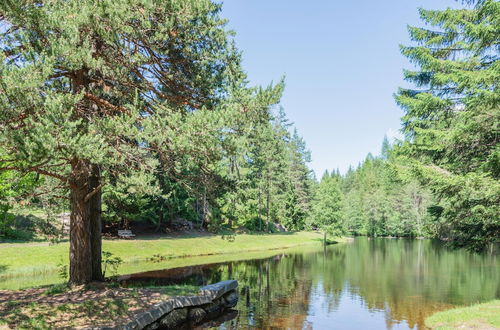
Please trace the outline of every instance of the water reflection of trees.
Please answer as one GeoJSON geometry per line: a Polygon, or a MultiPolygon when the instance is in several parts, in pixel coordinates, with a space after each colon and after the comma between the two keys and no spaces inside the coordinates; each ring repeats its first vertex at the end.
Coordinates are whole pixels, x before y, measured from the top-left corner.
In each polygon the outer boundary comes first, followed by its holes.
{"type": "Polygon", "coordinates": [[[246,325],[258,328],[295,328],[299,324],[304,324],[308,313],[310,292],[312,285],[312,280],[310,276],[309,265],[304,254],[297,254],[292,256],[280,255],[264,260],[254,260],[242,262],[234,262],[216,268],[208,278],[210,282],[231,278],[238,279],[240,287],[240,300],[238,306],[240,312],[237,318],[231,322],[233,326],[246,325]]]}
{"type": "Polygon", "coordinates": [[[315,294],[313,290],[322,289],[321,294],[327,297],[327,311],[333,311],[338,307],[342,293],[361,297],[369,310],[385,310],[388,328],[396,322],[406,321],[410,327],[422,326],[424,318],[435,311],[447,308],[453,305],[468,304],[500,297],[500,286],[498,282],[497,261],[494,256],[483,256],[462,251],[451,251],[429,241],[390,240],[386,239],[374,240],[359,239],[354,244],[333,246],[319,252],[282,255],[267,259],[231,263],[219,266],[206,276],[208,283],[235,277],[240,282],[241,294],[238,317],[231,322],[262,328],[276,327],[281,328],[307,327],[306,319],[309,312],[311,296],[315,294]]]}
{"type": "MultiPolygon", "coordinates": [[[[392,240],[381,239],[379,240],[357,240],[354,246],[339,245],[328,250],[326,259],[332,261],[324,263],[327,268],[323,274],[313,271],[319,279],[324,281],[323,286],[325,291],[338,292],[340,278],[348,283],[347,287],[352,293],[361,296],[369,309],[386,310],[388,326],[394,321],[406,320],[411,328],[416,325],[422,326],[424,318],[436,310],[446,309],[452,305],[468,304],[491,299],[499,296],[498,269],[495,257],[472,254],[462,251],[452,251],[430,241],[392,240]],[[335,274],[335,276],[323,276],[327,274],[335,274]]],[[[311,269],[319,268],[312,265],[311,269]]],[[[316,255],[311,259],[320,257],[316,255]]]]}

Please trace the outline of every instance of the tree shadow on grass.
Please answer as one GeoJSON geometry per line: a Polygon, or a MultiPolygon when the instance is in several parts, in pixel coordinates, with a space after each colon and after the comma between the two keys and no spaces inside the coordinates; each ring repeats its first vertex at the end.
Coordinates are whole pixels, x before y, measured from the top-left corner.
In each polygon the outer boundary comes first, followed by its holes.
{"type": "Polygon", "coordinates": [[[268,235],[279,236],[291,236],[297,234],[298,232],[291,231],[285,232],[264,232],[252,231],[241,233],[239,233],[236,231],[225,230],[217,233],[212,233],[205,231],[187,231],[167,233],[143,234],[139,234],[132,238],[120,238],[113,236],[104,236],[103,238],[107,240],[114,241],[127,241],[142,240],[146,241],[163,240],[179,240],[199,238],[205,238],[220,237],[224,239],[234,240],[235,237],[243,235],[256,236],[264,236],[268,235]]]}
{"type": "Polygon", "coordinates": [[[282,236],[287,236],[296,234],[297,232],[292,231],[288,231],[286,232],[249,232],[245,234],[255,236],[271,235],[282,236]]]}
{"type": "Polygon", "coordinates": [[[10,214],[11,218],[7,231],[0,240],[0,243],[12,243],[45,242],[54,240],[54,241],[59,242],[63,241],[61,229],[53,222],[39,216],[31,214],[16,214],[18,215],[10,214]]]}
{"type": "MultiPolygon", "coordinates": [[[[332,245],[337,244],[340,242],[331,239],[327,239],[326,241],[326,245],[332,245]]],[[[322,238],[316,238],[311,240],[316,241],[321,243],[324,243],[324,239],[322,238]]]]}
{"type": "MultiPolygon", "coordinates": [[[[107,235],[103,236],[106,240],[115,241],[127,241],[142,240],[146,241],[163,240],[170,240],[174,239],[176,240],[196,238],[208,238],[218,236],[218,234],[211,233],[202,231],[194,231],[190,232],[186,231],[184,232],[160,233],[136,234],[136,236],[129,238],[120,238],[115,236],[107,235]]],[[[133,234],[134,233],[132,229],[133,234]]]]}

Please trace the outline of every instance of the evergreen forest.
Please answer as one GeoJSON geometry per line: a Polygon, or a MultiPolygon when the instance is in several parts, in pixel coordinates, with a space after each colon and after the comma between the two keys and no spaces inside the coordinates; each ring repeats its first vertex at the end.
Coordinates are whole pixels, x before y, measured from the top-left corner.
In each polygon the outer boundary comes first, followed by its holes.
{"type": "Polygon", "coordinates": [[[285,78],[264,86],[251,86],[232,32],[221,14],[223,4],[209,0],[91,0],[69,1],[0,0],[0,240],[29,240],[35,233],[57,240],[62,234],[56,219],[60,213],[70,212],[70,282],[79,284],[102,279],[101,236],[123,229],[164,233],[175,224],[186,224],[200,230],[215,233],[272,232],[312,230],[322,231],[333,237],[348,236],[434,238],[453,246],[478,251],[489,250],[500,241],[500,1],[482,0],[461,3],[461,9],[420,10],[422,26],[407,28],[413,43],[400,46],[402,55],[415,65],[401,74],[413,87],[394,90],[395,101],[405,113],[401,119],[402,140],[380,137],[380,154],[368,154],[360,164],[341,174],[333,163],[331,170],[316,177],[310,166],[312,154],[280,101],[287,84],[285,78]],[[44,214],[29,221],[16,214],[21,208],[44,214]]]}

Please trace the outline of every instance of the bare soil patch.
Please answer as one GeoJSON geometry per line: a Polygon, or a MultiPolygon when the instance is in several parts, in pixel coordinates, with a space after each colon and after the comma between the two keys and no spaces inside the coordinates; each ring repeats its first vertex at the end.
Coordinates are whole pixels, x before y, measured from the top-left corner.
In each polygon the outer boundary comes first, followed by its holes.
{"type": "Polygon", "coordinates": [[[113,326],[126,323],[134,319],[136,315],[150,308],[155,304],[172,297],[171,292],[168,288],[128,288],[114,287],[102,284],[97,284],[84,287],[84,286],[69,288],[61,285],[44,288],[38,288],[14,291],[0,290],[0,328],[74,328],[84,328],[92,326],[113,326]]]}

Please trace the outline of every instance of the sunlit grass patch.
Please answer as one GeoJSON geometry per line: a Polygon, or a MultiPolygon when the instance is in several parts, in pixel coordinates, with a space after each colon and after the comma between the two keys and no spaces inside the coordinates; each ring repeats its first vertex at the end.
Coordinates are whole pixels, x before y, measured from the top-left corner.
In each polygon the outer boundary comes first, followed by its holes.
{"type": "Polygon", "coordinates": [[[163,286],[158,286],[153,283],[149,285],[147,283],[143,284],[139,283],[133,283],[129,284],[128,288],[152,288],[156,290],[162,294],[169,296],[185,296],[194,295],[198,294],[200,286],[186,284],[182,284],[163,286]]]}
{"type": "Polygon", "coordinates": [[[500,300],[495,300],[490,302],[464,307],[458,308],[436,313],[425,320],[425,325],[433,329],[445,330],[449,329],[466,328],[483,329],[500,328],[500,300]]]}
{"type": "MultiPolygon", "coordinates": [[[[233,239],[227,240],[226,236],[198,233],[191,233],[185,236],[138,237],[132,240],[115,239],[111,240],[103,240],[103,249],[122,259],[124,264],[138,262],[149,261],[159,263],[181,257],[201,256],[230,254],[253,251],[260,251],[292,247],[307,244],[318,244],[323,236],[319,233],[303,232],[296,233],[258,234],[249,234],[235,235],[233,239]]],[[[39,283],[33,280],[33,286],[53,283],[57,283],[57,278],[53,276],[60,264],[68,264],[69,246],[67,242],[52,245],[45,243],[6,243],[0,244],[0,288],[16,288],[11,285],[2,285],[10,280],[22,276],[37,274],[33,279],[39,279],[39,283]],[[37,275],[47,274],[51,279],[46,279],[37,275]]],[[[129,273],[126,267],[120,267],[118,271],[120,274],[129,273]]]]}

